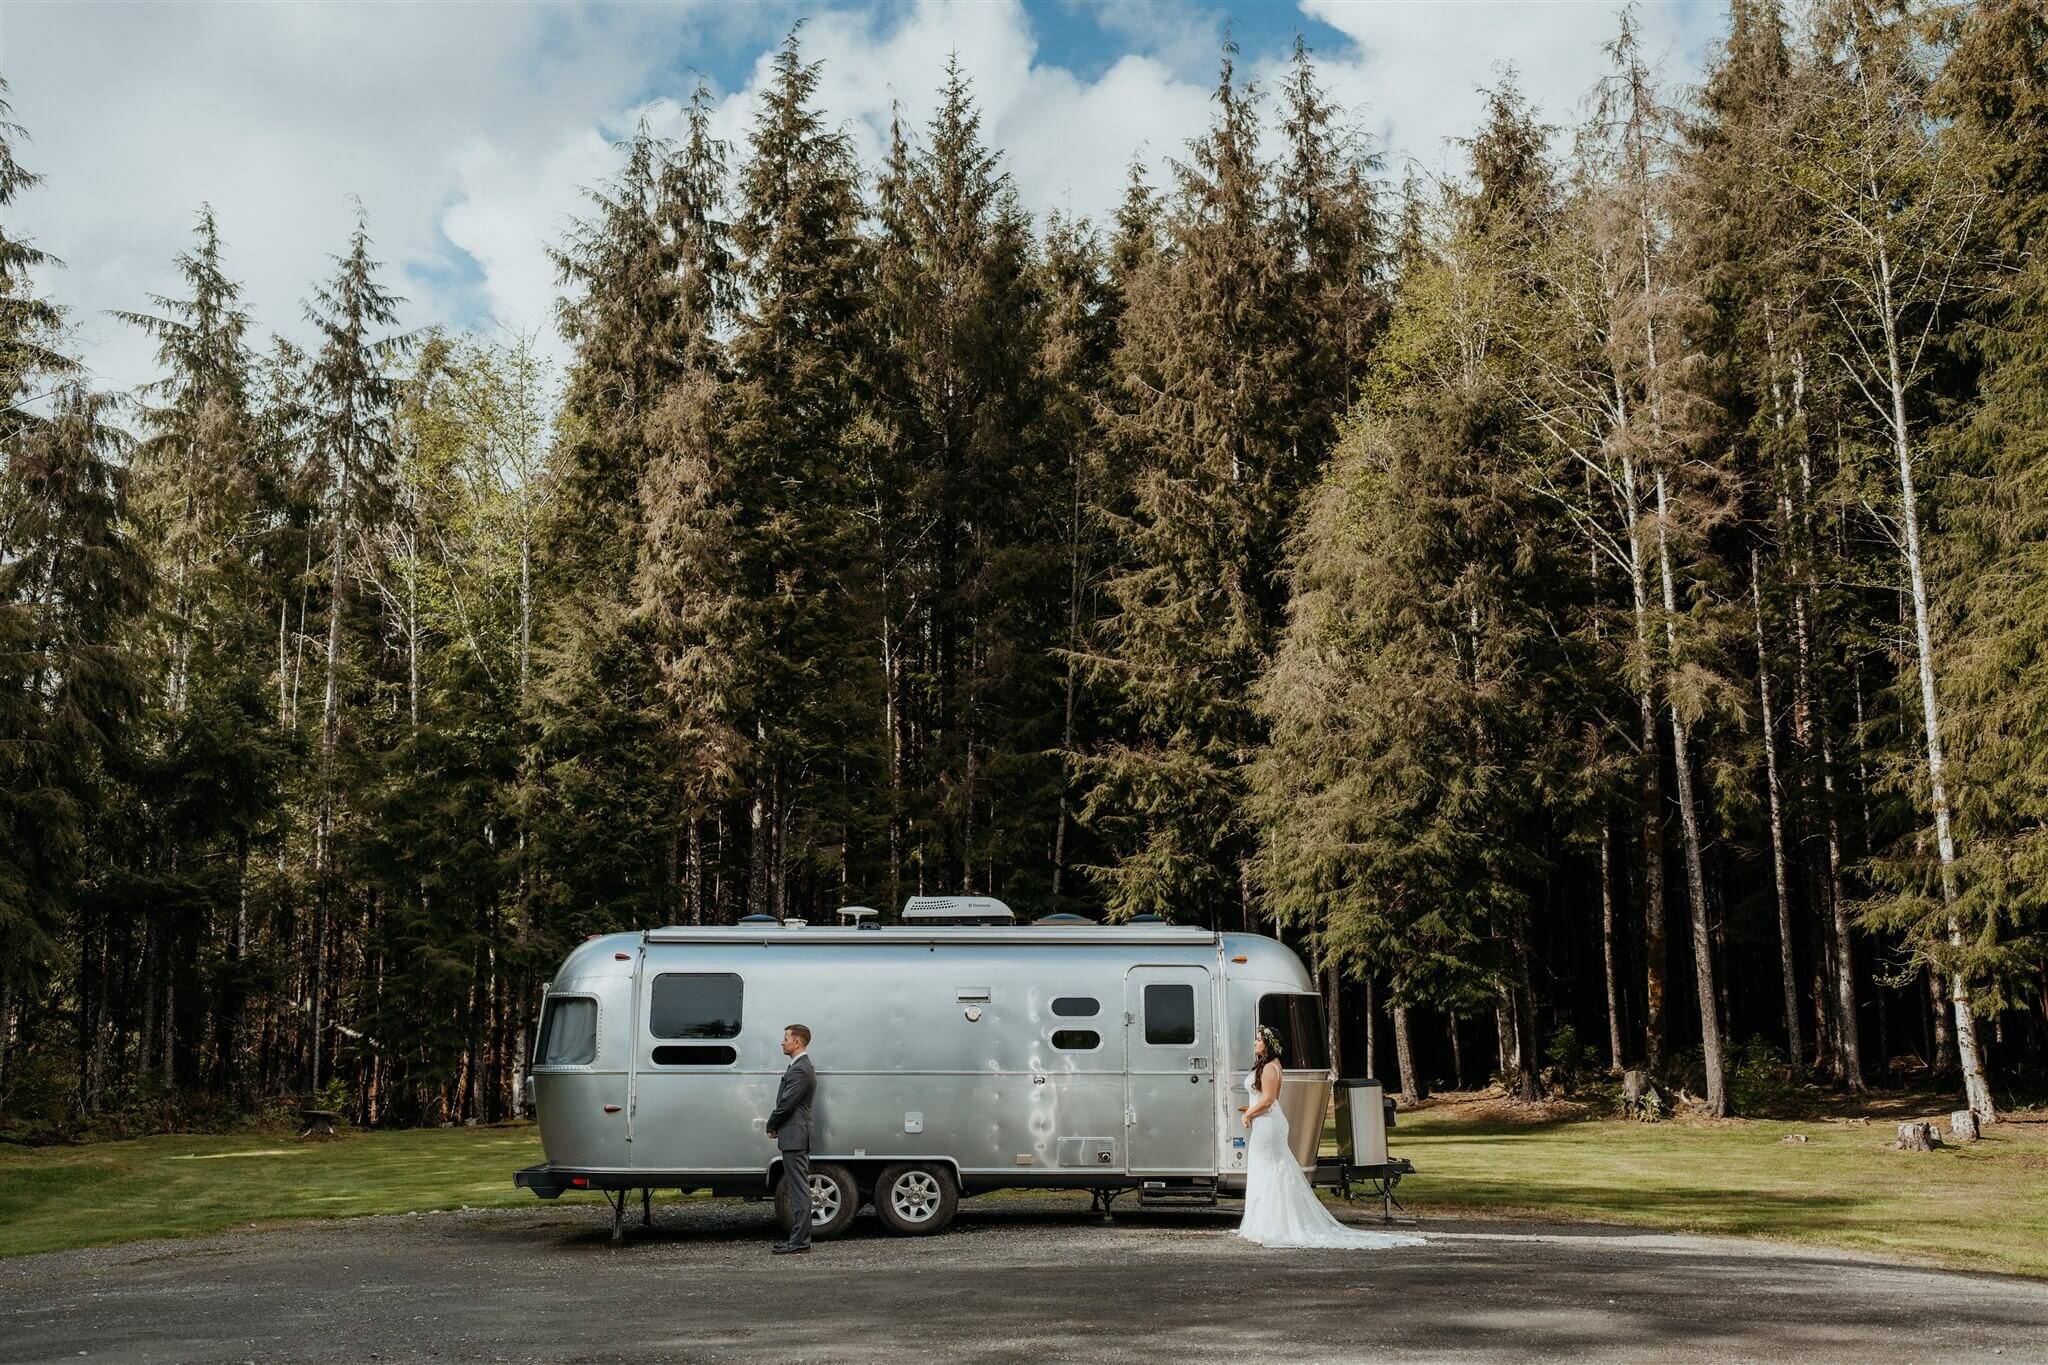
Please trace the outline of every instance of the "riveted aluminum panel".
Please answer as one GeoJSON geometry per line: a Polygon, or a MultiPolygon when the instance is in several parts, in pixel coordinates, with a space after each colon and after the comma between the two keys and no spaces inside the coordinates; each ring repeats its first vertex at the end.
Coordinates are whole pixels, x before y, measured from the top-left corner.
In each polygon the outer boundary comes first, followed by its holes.
{"type": "Polygon", "coordinates": [[[1117,1141],[1108,1137],[1073,1137],[1058,1139],[1058,1166],[1065,1168],[1081,1168],[1103,1170],[1117,1170],[1117,1141]]]}

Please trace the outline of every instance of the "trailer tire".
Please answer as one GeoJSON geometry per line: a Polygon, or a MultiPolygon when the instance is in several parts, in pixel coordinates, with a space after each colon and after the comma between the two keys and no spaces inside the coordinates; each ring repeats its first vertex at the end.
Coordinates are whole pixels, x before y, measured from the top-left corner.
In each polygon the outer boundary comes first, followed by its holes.
{"type": "MultiPolygon", "coordinates": [[[[851,1226],[859,1209],[860,1195],[852,1174],[843,1166],[833,1163],[818,1163],[811,1167],[810,1176],[813,1214],[811,1234],[814,1239],[826,1239],[843,1234],[851,1226]]],[[[786,1230],[789,1223],[789,1204],[782,1180],[776,1182],[775,1204],[777,1221],[786,1230]]]]}
{"type": "Polygon", "coordinates": [[[879,1218],[894,1233],[911,1236],[936,1234],[952,1222],[958,1207],[958,1190],[950,1170],[941,1164],[905,1163],[884,1168],[876,1182],[873,1200],[879,1218]]]}

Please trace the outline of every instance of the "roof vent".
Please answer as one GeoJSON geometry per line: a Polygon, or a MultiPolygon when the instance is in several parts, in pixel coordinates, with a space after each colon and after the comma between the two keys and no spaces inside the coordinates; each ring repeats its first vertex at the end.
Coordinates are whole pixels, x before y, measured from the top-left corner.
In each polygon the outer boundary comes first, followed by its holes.
{"type": "Polygon", "coordinates": [[[743,925],[764,925],[781,923],[775,916],[767,914],[750,914],[740,918],[737,923],[743,925]]]}
{"type": "Polygon", "coordinates": [[[914,896],[906,901],[902,914],[903,923],[924,927],[975,925],[1009,925],[1014,923],[1015,916],[1008,906],[993,897],[977,896],[914,896]]]}
{"type": "Polygon", "coordinates": [[[1144,924],[1165,923],[1166,921],[1159,914],[1145,913],[1130,917],[1125,923],[1132,924],[1144,924]]]}
{"type": "Polygon", "coordinates": [[[1038,917],[1031,922],[1036,925],[1091,925],[1096,922],[1086,916],[1069,912],[1058,912],[1038,917]]]}

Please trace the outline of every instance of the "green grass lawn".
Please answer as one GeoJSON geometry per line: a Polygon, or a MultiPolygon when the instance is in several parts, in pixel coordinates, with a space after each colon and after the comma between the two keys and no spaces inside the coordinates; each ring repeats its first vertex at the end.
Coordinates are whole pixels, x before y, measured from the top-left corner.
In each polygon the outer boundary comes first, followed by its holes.
{"type": "Polygon", "coordinates": [[[1619,1119],[1518,1119],[1502,1105],[1481,1102],[1422,1109],[1400,1115],[1390,1150],[1413,1161],[1418,1171],[1398,1189],[1408,1209],[1425,1214],[1494,1212],[1633,1224],[1680,1231],[1748,1236],[1879,1253],[1892,1257],[2048,1278],[2048,1119],[1999,1123],[1978,1143],[1915,1154],[1890,1150],[1899,1120],[1933,1116],[1933,1109],[1881,1104],[1863,1123],[1850,1119],[1688,1121],[1643,1124],[1619,1119]]]}
{"type": "MultiPolygon", "coordinates": [[[[1826,1117],[1800,1121],[1669,1122],[1655,1125],[1564,1117],[1529,1118],[1497,1100],[1438,1105],[1402,1114],[1391,1148],[1419,1169],[1399,1190],[1409,1210],[1423,1214],[1501,1213],[1628,1223],[1676,1230],[1754,1236],[2048,1278],[2048,1121],[2004,1123],[1980,1144],[1917,1155],[1889,1151],[1899,1113],[1875,1112],[1867,1124],[1826,1117]]],[[[534,1206],[534,1196],[511,1185],[512,1171],[542,1159],[532,1124],[487,1128],[351,1133],[331,1141],[301,1141],[282,1135],[169,1137],[41,1149],[0,1146],[0,1256],[156,1237],[177,1237],[296,1219],[470,1207],[534,1206]]]]}
{"type": "Polygon", "coordinates": [[[159,1237],[188,1236],[283,1220],[470,1207],[532,1205],[536,1196],[512,1186],[513,1170],[543,1160],[537,1130],[531,1123],[490,1127],[347,1133],[337,1139],[300,1141],[289,1135],[169,1136],[67,1147],[29,1148],[0,1145],[0,1256],[159,1237]]]}

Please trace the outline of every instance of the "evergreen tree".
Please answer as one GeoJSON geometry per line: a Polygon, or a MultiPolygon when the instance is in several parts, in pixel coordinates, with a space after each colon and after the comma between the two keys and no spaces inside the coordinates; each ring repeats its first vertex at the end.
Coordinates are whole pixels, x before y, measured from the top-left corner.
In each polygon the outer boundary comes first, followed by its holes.
{"type": "Polygon", "coordinates": [[[830,885],[850,888],[847,793],[864,784],[856,769],[872,766],[875,684],[873,600],[861,587],[875,579],[856,512],[865,501],[849,446],[867,386],[855,359],[868,345],[869,248],[860,236],[859,172],[844,134],[827,128],[814,103],[820,68],[803,60],[793,32],[776,54],[775,77],[756,108],[750,155],[741,171],[734,234],[746,303],[731,341],[733,376],[724,425],[745,542],[735,555],[734,582],[749,607],[749,636],[759,641],[741,732],[751,731],[745,769],[749,909],[776,913],[830,885]]]}
{"type": "Polygon", "coordinates": [[[1044,725],[1055,704],[1051,664],[1060,508],[1040,422],[1044,399],[1039,373],[1042,314],[1029,225],[999,160],[982,142],[979,113],[956,61],[951,63],[923,146],[912,148],[898,128],[889,169],[880,181],[873,304],[881,363],[874,398],[883,436],[871,461],[878,536],[890,788],[926,798],[892,814],[889,886],[909,880],[922,890],[985,889],[1029,904],[1050,894],[1046,850],[1056,772],[1042,755],[1059,741],[1044,725]]]}
{"type": "MultiPolygon", "coordinates": [[[[111,400],[70,383],[57,392],[48,416],[9,434],[0,471],[0,981],[7,989],[0,1021],[48,981],[69,932],[94,934],[98,926],[73,920],[117,913],[106,863],[86,854],[103,823],[144,688],[136,653],[137,620],[149,590],[147,565],[128,531],[124,435],[107,421],[111,400]]],[[[98,1089],[107,976],[95,973],[77,1007],[79,1055],[87,1068],[79,1088],[89,1107],[98,1089]]]]}
{"type": "Polygon", "coordinates": [[[251,401],[252,364],[239,288],[222,271],[216,220],[203,208],[195,231],[196,247],[177,260],[190,297],[152,296],[157,313],[120,315],[156,338],[163,377],[145,388],[141,410],[147,433],[134,450],[136,522],[157,571],[157,638],[149,653],[159,672],[151,697],[147,748],[137,772],[136,818],[150,849],[133,871],[148,917],[141,991],[162,993],[156,1036],[165,1089],[198,1081],[203,1047],[213,1044],[215,1078],[239,1077],[247,955],[251,937],[249,876],[256,843],[274,829],[289,752],[269,697],[268,626],[284,604],[283,477],[275,447],[264,441],[251,401]],[[213,987],[222,993],[217,1019],[206,1006],[213,987]]]}
{"type": "Polygon", "coordinates": [[[1299,357],[1285,260],[1275,233],[1268,169],[1259,158],[1258,91],[1236,78],[1232,51],[1226,49],[1210,129],[1175,168],[1177,187],[1162,246],[1131,276],[1123,315],[1110,439],[1130,452],[1134,478],[1130,511],[1117,517],[1123,566],[1105,586],[1110,605],[1102,677],[1119,695],[1131,739],[1107,744],[1083,760],[1090,788],[1083,816],[1106,841],[1114,860],[1094,868],[1115,919],[1142,913],[1215,924],[1227,909],[1247,927],[1253,920],[1242,769],[1260,739],[1249,690],[1265,665],[1279,608],[1280,541],[1296,499],[1323,454],[1297,444],[1288,379],[1299,357]]]}
{"type": "Polygon", "coordinates": [[[328,1017],[330,923],[345,885],[337,867],[339,827],[356,747],[344,728],[354,639],[350,624],[352,592],[366,574],[365,550],[391,506],[393,473],[390,428],[395,389],[388,368],[407,345],[403,337],[381,332],[395,322],[398,299],[378,283],[365,221],[359,216],[346,254],[336,257],[337,272],[306,310],[322,341],[307,374],[311,396],[312,461],[306,473],[325,493],[327,564],[326,632],[318,760],[313,793],[312,912],[306,947],[306,1073],[311,1090],[321,1088],[328,1017]]]}
{"type": "MultiPolygon", "coordinates": [[[[73,373],[78,365],[58,347],[62,315],[57,306],[35,294],[34,270],[57,262],[30,241],[10,234],[0,225],[0,406],[0,439],[10,438],[35,421],[30,410],[16,401],[31,394],[37,378],[73,373]]],[[[16,161],[15,147],[28,139],[25,130],[11,120],[5,78],[0,76],[0,210],[8,207],[23,190],[35,187],[42,179],[16,161]]]]}
{"type": "MultiPolygon", "coordinates": [[[[741,731],[744,680],[756,657],[731,568],[741,532],[728,452],[719,437],[728,366],[720,338],[736,308],[734,268],[726,220],[726,147],[709,134],[709,95],[699,86],[687,111],[687,138],[665,170],[663,208],[679,285],[669,326],[683,338],[683,365],[652,408],[645,431],[652,458],[639,487],[643,537],[634,587],[637,618],[653,642],[672,746],[663,777],[685,831],[680,882],[680,917],[696,923],[705,919],[707,874],[704,825],[733,794],[746,741],[741,731]]],[[[671,830],[669,863],[679,861],[671,830]]]]}
{"type": "MultiPolygon", "coordinates": [[[[1115,356],[1120,297],[1107,250],[1086,221],[1055,216],[1044,229],[1040,287],[1046,302],[1043,349],[1038,363],[1046,397],[1040,422],[1047,449],[1064,454],[1066,467],[1061,482],[1067,494],[1059,539],[1065,571],[1065,615],[1055,652],[1060,668],[1060,730],[1057,753],[1064,759],[1097,743],[1105,699],[1089,684],[1086,661],[1097,645],[1103,578],[1112,565],[1116,539],[1106,513],[1125,479],[1104,437],[1098,408],[1115,356]]],[[[1071,870],[1101,855],[1084,851],[1071,773],[1062,773],[1052,844],[1050,898],[1054,911],[1065,910],[1080,891],[1071,870]]]]}

